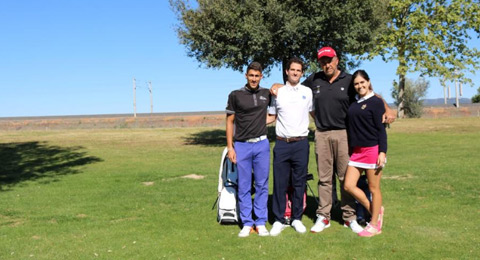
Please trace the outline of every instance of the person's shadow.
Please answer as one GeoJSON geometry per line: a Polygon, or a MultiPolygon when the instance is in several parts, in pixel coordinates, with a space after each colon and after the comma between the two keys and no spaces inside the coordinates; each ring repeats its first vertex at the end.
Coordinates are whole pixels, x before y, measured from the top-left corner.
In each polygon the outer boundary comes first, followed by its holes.
{"type": "Polygon", "coordinates": [[[80,172],[76,167],[103,161],[99,158],[94,156],[88,156],[83,147],[79,146],[67,147],[62,147],[48,144],[48,142],[43,142],[34,141],[30,142],[0,143],[0,190],[5,191],[20,183],[28,180],[33,181],[41,180],[42,183],[48,183],[54,181],[58,181],[59,176],[71,174],[75,174],[80,172]]]}

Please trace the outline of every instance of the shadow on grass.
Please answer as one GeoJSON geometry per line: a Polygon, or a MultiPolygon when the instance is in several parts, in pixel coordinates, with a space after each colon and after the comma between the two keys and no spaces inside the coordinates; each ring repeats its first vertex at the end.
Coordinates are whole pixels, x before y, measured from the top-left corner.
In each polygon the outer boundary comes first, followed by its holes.
{"type": "MultiPolygon", "coordinates": [[[[308,223],[308,221],[314,223],[316,219],[316,210],[318,207],[318,203],[316,202],[316,198],[310,195],[307,195],[306,203],[306,207],[304,212],[302,221],[305,223],[308,223]]],[[[272,206],[273,195],[271,194],[270,194],[268,199],[268,203],[267,208],[268,206],[268,222],[273,225],[275,221],[275,217],[273,213],[272,206]]]]}
{"type": "MultiPolygon", "coordinates": [[[[313,192],[317,190],[318,185],[318,181],[314,180],[314,174],[309,173],[309,177],[307,179],[307,184],[306,191],[307,195],[306,200],[306,207],[303,213],[303,220],[308,221],[315,222],[317,218],[316,211],[318,207],[319,199],[315,193],[313,192]],[[305,220],[308,218],[310,220],[305,220]]],[[[340,202],[338,197],[334,196],[332,199],[332,203],[333,203],[331,211],[331,221],[334,221],[343,224],[342,212],[340,202]]],[[[275,222],[275,218],[273,214],[272,208],[273,194],[269,194],[268,203],[267,208],[268,206],[269,215],[268,220],[271,225],[275,222]]],[[[336,188],[333,192],[337,193],[336,188]]]]}
{"type": "Polygon", "coordinates": [[[63,175],[80,173],[76,167],[102,161],[99,157],[88,156],[81,146],[67,147],[54,146],[50,145],[46,142],[34,142],[4,143],[0,143],[0,191],[28,180],[37,180],[44,179],[41,183],[48,183],[52,181],[57,181],[56,177],[63,175]]]}
{"type": "Polygon", "coordinates": [[[184,137],[185,144],[190,145],[216,146],[226,146],[226,134],[225,130],[222,130],[216,129],[214,130],[203,131],[195,133],[194,133],[186,137],[184,137]]]}
{"type": "MultiPolygon", "coordinates": [[[[184,138],[185,144],[190,145],[216,146],[226,146],[226,131],[217,129],[215,130],[211,130],[199,132],[190,135],[184,138]]],[[[275,139],[275,126],[267,126],[267,135],[270,142],[273,142],[275,139]]]]}
{"type": "MultiPolygon", "coordinates": [[[[226,146],[226,130],[214,129],[216,130],[210,130],[194,133],[186,137],[184,137],[184,141],[186,145],[192,145],[215,146],[226,146]]],[[[276,138],[275,130],[275,126],[267,126],[267,135],[270,142],[275,142],[276,138]]],[[[310,142],[314,142],[314,131],[309,130],[308,138],[310,142]]]]}

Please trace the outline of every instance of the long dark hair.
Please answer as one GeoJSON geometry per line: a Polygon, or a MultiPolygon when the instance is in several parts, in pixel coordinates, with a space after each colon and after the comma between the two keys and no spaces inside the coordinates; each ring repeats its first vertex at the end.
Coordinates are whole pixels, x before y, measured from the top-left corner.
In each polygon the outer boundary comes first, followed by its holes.
{"type": "Polygon", "coordinates": [[[370,81],[370,78],[365,70],[358,70],[354,72],[352,76],[352,83],[353,85],[353,81],[359,76],[370,82],[369,90],[373,90],[373,88],[370,81]]]}

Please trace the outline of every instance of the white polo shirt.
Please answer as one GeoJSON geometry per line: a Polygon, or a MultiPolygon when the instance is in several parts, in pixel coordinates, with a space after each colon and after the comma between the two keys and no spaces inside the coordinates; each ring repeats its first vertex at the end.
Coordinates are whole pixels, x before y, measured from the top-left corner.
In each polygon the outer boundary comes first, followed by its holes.
{"type": "Polygon", "coordinates": [[[313,104],[312,92],[310,88],[304,86],[299,83],[292,87],[288,81],[285,86],[278,89],[277,96],[272,99],[272,103],[269,108],[268,113],[273,115],[277,114],[276,129],[276,135],[280,137],[287,138],[293,137],[308,136],[309,116],[309,112],[313,111],[313,104]]]}

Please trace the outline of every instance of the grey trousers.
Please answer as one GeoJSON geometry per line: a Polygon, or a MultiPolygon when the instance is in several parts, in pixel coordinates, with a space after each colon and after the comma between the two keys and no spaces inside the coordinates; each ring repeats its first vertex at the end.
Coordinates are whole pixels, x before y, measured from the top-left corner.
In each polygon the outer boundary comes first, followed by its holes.
{"type": "Polygon", "coordinates": [[[342,217],[344,221],[351,221],[356,219],[355,208],[355,199],[343,189],[344,181],[349,159],[348,148],[348,140],[346,130],[337,130],[321,131],[315,130],[315,149],[319,182],[318,184],[319,204],[316,211],[317,215],[321,215],[328,219],[331,218],[330,214],[332,207],[332,178],[335,171],[340,182],[341,192],[341,201],[342,217]]]}

